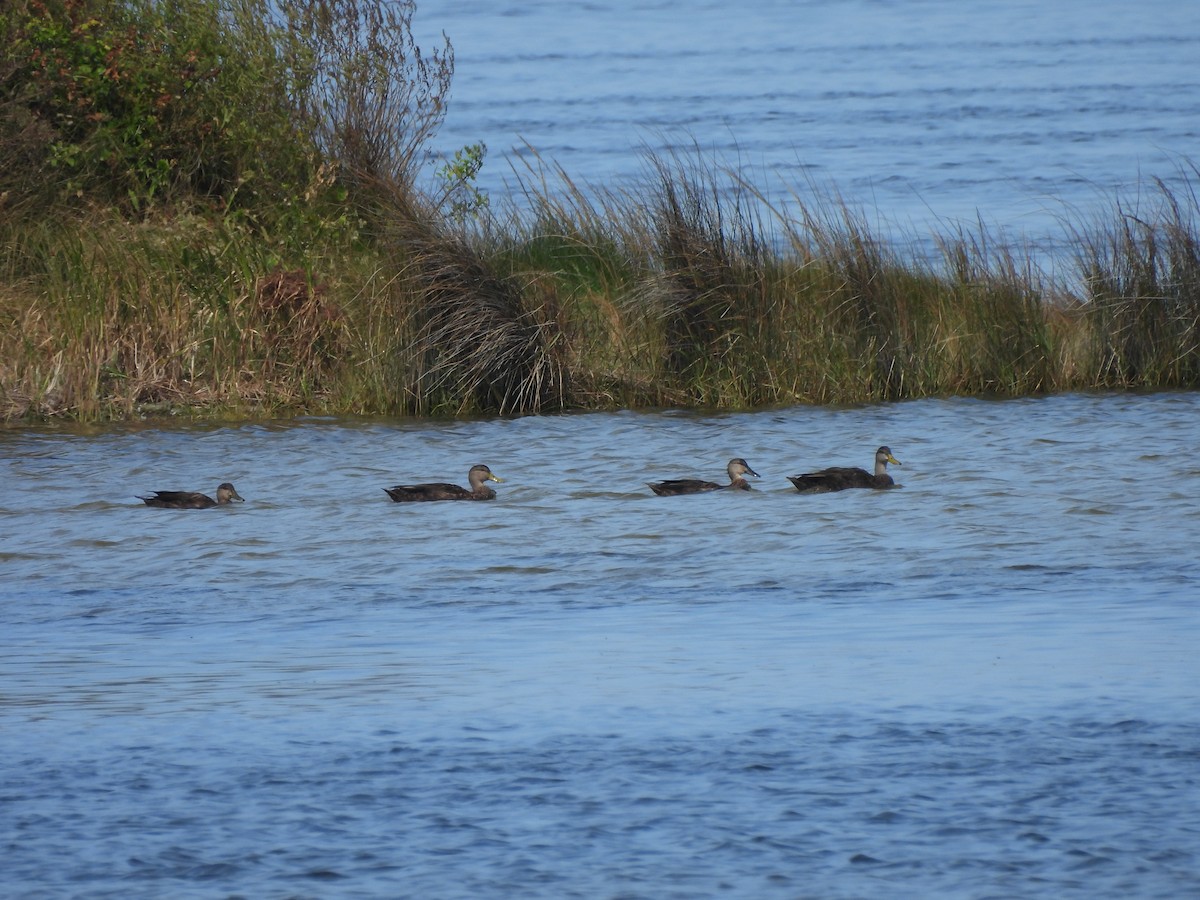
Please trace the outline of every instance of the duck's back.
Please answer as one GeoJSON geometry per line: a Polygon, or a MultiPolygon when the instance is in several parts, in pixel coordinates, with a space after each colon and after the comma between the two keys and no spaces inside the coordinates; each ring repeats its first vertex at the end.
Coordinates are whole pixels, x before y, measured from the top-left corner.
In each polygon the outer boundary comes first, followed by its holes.
{"type": "Polygon", "coordinates": [[[649,483],[649,486],[654,493],[660,496],[669,496],[700,493],[723,489],[725,486],[712,482],[696,479],[672,479],[654,483],[649,483]]]}
{"type": "Polygon", "coordinates": [[[788,477],[799,491],[806,493],[816,493],[831,492],[855,488],[868,488],[881,487],[891,483],[892,479],[886,475],[880,477],[887,481],[877,481],[877,477],[860,468],[852,467],[831,467],[817,472],[788,477]]]}
{"type": "Polygon", "coordinates": [[[463,500],[481,500],[495,498],[495,491],[485,486],[481,487],[477,494],[459,485],[448,483],[431,483],[416,485],[401,485],[384,489],[391,499],[397,502],[417,502],[463,500]]]}
{"type": "Polygon", "coordinates": [[[217,502],[205,494],[197,492],[171,491],[156,491],[153,496],[141,498],[147,506],[162,508],[202,509],[216,506],[217,502]]]}

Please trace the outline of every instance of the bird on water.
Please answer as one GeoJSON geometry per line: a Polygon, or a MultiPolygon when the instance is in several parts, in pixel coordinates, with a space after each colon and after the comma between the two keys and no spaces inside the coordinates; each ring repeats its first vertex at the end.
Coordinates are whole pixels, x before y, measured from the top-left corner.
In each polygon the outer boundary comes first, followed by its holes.
{"type": "Polygon", "coordinates": [[[232,483],[226,482],[218,486],[215,500],[207,495],[199,492],[173,491],[157,491],[151,496],[139,497],[147,506],[161,508],[186,509],[202,509],[229,504],[233,500],[245,502],[232,483]]]}
{"type": "Polygon", "coordinates": [[[652,491],[659,496],[668,496],[701,493],[725,489],[750,490],[752,485],[742,476],[747,474],[760,477],[742,458],[734,458],[729,461],[726,469],[731,483],[724,484],[698,479],[674,479],[648,484],[652,491]]]}
{"type": "Polygon", "coordinates": [[[887,446],[882,446],[875,452],[875,465],[873,474],[857,467],[832,467],[809,473],[788,477],[797,490],[803,493],[821,493],[834,492],[852,488],[885,489],[897,486],[887,470],[888,463],[901,465],[887,446]]]}
{"type": "Polygon", "coordinates": [[[471,467],[468,474],[469,489],[450,483],[428,483],[412,485],[400,485],[383,489],[394,502],[444,501],[453,500],[490,500],[496,498],[496,493],[486,482],[502,483],[502,479],[493,474],[488,466],[480,464],[471,467]]]}

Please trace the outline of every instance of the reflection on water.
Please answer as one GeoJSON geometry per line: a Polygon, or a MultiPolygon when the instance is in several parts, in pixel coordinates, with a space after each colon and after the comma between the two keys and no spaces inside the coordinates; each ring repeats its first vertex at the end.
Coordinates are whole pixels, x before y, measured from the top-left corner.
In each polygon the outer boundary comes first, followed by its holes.
{"type": "Polygon", "coordinates": [[[849,409],[792,408],[746,414],[612,413],[461,422],[308,420],[223,427],[10,430],[0,433],[8,491],[0,501],[0,742],[7,883],[14,896],[373,896],[958,895],[1171,896],[1200,891],[1197,860],[1196,605],[1200,395],[1179,393],[1008,401],[938,400],[849,409]],[[800,496],[785,477],[826,464],[866,465],[885,441],[902,461],[899,491],[800,496]],[[393,504],[380,489],[399,482],[459,480],[478,461],[505,479],[493,503],[393,504]],[[718,479],[731,456],[746,456],[762,476],[753,491],[656,498],[645,482],[684,475],[718,479]],[[247,501],[236,508],[181,512],[147,509],[135,496],[156,489],[202,489],[231,479],[247,501]]]}

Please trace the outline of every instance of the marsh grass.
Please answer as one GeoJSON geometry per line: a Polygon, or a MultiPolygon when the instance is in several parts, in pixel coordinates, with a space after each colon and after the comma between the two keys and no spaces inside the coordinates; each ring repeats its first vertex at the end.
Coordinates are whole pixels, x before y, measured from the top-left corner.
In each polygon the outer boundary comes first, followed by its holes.
{"type": "Polygon", "coordinates": [[[1161,180],[1155,180],[1147,211],[1131,210],[1118,201],[1114,221],[1086,232],[1076,232],[1078,259],[1095,359],[1092,375],[1098,386],[1123,388],[1168,385],[1195,386],[1200,380],[1200,221],[1196,187],[1200,171],[1192,164],[1185,172],[1183,195],[1171,192],[1161,180]]]}
{"type": "Polygon", "coordinates": [[[651,159],[651,177],[643,191],[614,194],[581,189],[568,179],[529,178],[522,199],[525,216],[511,215],[495,251],[525,267],[530,279],[558,296],[572,363],[573,398],[580,403],[746,407],[795,402],[861,402],[950,393],[1023,394],[1079,385],[1057,372],[1054,324],[1069,323],[1060,291],[1007,247],[993,245],[984,231],[940,239],[942,263],[902,259],[843,202],[796,204],[790,214],[769,208],[752,187],[694,154],[651,159]]]}
{"type": "Polygon", "coordinates": [[[992,240],[983,228],[939,237],[940,259],[903,258],[846,205],[810,203],[787,215],[754,202],[753,190],[715,166],[676,157],[655,160],[645,188],[613,193],[580,188],[563,175],[525,179],[521,202],[468,225],[439,219],[434,208],[406,193],[376,207],[371,223],[299,224],[290,235],[266,235],[244,217],[187,215],[129,221],[112,210],[54,218],[12,217],[0,225],[0,385],[5,419],[58,416],[92,420],[178,412],[237,415],[306,412],[431,414],[526,413],[576,407],[690,406],[744,408],[799,402],[856,403],[950,394],[1019,395],[1077,389],[1196,387],[1200,382],[1200,256],[1194,191],[1172,194],[1162,182],[1137,216],[1118,206],[1114,222],[1075,228],[1079,290],[1048,281],[1022,253],[992,240]]]}
{"type": "Polygon", "coordinates": [[[406,275],[412,338],[398,350],[407,360],[406,392],[413,412],[465,413],[485,409],[500,412],[533,412],[565,406],[567,394],[567,372],[561,360],[561,330],[553,295],[543,295],[496,269],[462,235],[426,229],[408,241],[406,275]]]}
{"type": "Polygon", "coordinates": [[[321,306],[321,291],[313,291],[306,277],[272,275],[259,243],[220,223],[188,220],[151,226],[102,215],[79,221],[10,226],[10,282],[22,289],[0,305],[6,326],[2,339],[5,400],[8,416],[68,414],[83,419],[115,418],[147,411],[186,408],[237,408],[260,403],[288,407],[312,402],[342,324],[321,306]],[[35,260],[42,264],[39,276],[16,277],[14,255],[27,267],[35,260]]]}

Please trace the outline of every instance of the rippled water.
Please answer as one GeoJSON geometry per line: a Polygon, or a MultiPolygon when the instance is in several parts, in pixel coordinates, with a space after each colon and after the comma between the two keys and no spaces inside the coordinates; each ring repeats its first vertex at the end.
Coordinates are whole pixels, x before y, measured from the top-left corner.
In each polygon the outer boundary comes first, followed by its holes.
{"type": "Polygon", "coordinates": [[[243,425],[0,431],[6,491],[0,502],[0,825],[6,896],[669,897],[1185,896],[1200,893],[1200,717],[1197,708],[1200,393],[935,401],[846,409],[791,408],[746,414],[604,413],[457,422],[306,420],[243,425]],[[865,464],[885,440],[902,462],[899,491],[800,496],[785,477],[824,463],[865,464]],[[493,503],[394,505],[380,488],[406,480],[458,480],[480,460],[506,479],[493,503]],[[643,482],[682,474],[718,478],[732,455],[743,455],[763,477],[754,492],[659,499],[643,482]],[[233,508],[182,512],[144,508],[134,495],[161,488],[213,488],[228,478],[248,501],[233,508]]]}
{"type": "Polygon", "coordinates": [[[1039,243],[1063,239],[1063,215],[1111,218],[1112,191],[1123,190],[1132,210],[1155,176],[1180,190],[1180,158],[1197,159],[1200,138],[1200,18],[1191,4],[1168,0],[1064,0],[1054,3],[1002,0],[757,0],[747,3],[707,0],[517,2],[502,0],[479,4],[421,0],[415,22],[427,48],[443,30],[456,48],[456,71],[448,117],[436,144],[445,152],[482,140],[490,150],[479,184],[500,196],[533,148],[580,183],[614,188],[644,176],[643,145],[660,152],[693,145],[743,172],[776,201],[834,187],[849,203],[902,230],[945,231],[981,218],[992,228],[1039,243]]]}

